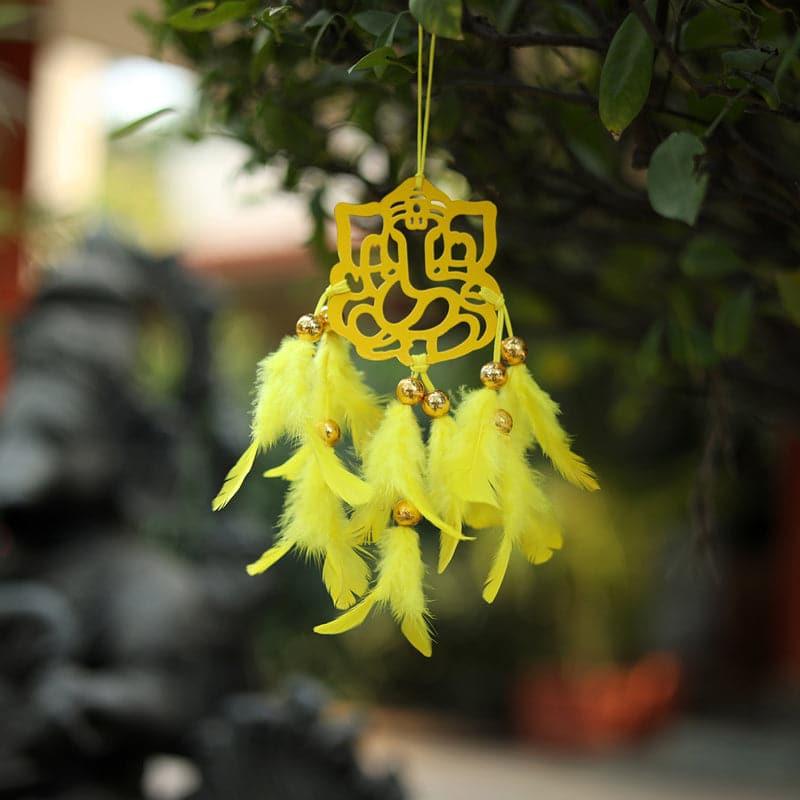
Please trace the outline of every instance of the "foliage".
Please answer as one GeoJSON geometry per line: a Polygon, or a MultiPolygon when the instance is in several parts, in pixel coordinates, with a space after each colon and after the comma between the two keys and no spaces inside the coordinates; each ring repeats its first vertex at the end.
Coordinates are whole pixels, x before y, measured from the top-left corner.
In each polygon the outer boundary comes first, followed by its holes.
{"type": "MultiPolygon", "coordinates": [[[[583,388],[566,401],[566,413],[584,415],[575,432],[591,462],[628,466],[630,473],[681,464],[704,448],[706,463],[714,463],[727,443],[717,435],[720,416],[744,412],[748,420],[800,415],[800,89],[800,18],[787,3],[716,0],[464,0],[314,0],[202,3],[163,0],[160,18],[139,17],[159,50],[175,51],[201,75],[202,99],[189,135],[223,132],[247,145],[252,169],[268,163],[282,165],[285,188],[307,190],[315,225],[312,243],[323,264],[331,263],[324,230],[331,214],[330,179],[348,175],[365,199],[377,199],[415,170],[417,19],[445,36],[437,44],[428,172],[433,181],[497,203],[500,248],[493,270],[503,284],[518,328],[535,338],[534,358],[546,385],[583,388]]],[[[707,500],[711,490],[705,482],[694,494],[707,500]]]]}
{"type": "MultiPolygon", "coordinates": [[[[447,183],[462,175],[471,193],[499,203],[501,246],[496,269],[546,309],[550,327],[599,333],[620,347],[618,358],[645,343],[660,365],[649,377],[696,386],[708,369],[771,384],[755,351],[769,339],[780,363],[797,363],[796,314],[787,302],[798,265],[800,207],[798,146],[800,142],[800,34],[796,15],[772,5],[711,0],[545,3],[420,0],[305,0],[281,5],[252,0],[190,3],[164,0],[161,19],[140,18],[159,48],[176,49],[202,76],[203,100],[189,133],[195,136],[222,130],[248,145],[251,165],[283,163],[285,186],[292,189],[313,181],[312,210],[317,220],[315,244],[324,260],[325,176],[354,176],[366,197],[377,197],[413,170],[417,19],[450,38],[439,42],[431,139],[433,172],[447,183]],[[749,291],[749,340],[733,353],[713,331],[728,293],[749,291]],[[700,369],[682,346],[662,353],[647,336],[655,324],[677,330],[673,340],[710,340],[700,369]],[[620,246],[636,242],[637,259],[614,263],[620,246]],[[366,153],[385,155],[386,170],[368,169],[366,153]],[[360,130],[351,148],[341,146],[340,128],[360,130]],[[622,138],[615,144],[603,126],[622,138]],[[716,248],[697,249],[712,240],[716,248]]],[[[800,392],[800,378],[795,377],[790,390],[800,392]]],[[[743,315],[725,313],[730,325],[743,315]]]]}

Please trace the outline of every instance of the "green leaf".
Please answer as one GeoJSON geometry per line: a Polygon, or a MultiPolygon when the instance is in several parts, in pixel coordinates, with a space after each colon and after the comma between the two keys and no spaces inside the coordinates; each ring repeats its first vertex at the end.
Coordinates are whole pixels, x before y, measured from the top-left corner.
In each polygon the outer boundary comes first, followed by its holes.
{"type": "Polygon", "coordinates": [[[800,50],[800,30],[795,36],[791,44],[783,53],[775,74],[775,84],[778,85],[786,72],[797,57],[800,50]]]}
{"type": "Polygon", "coordinates": [[[378,48],[384,46],[393,44],[396,33],[399,25],[403,20],[405,16],[408,12],[402,12],[394,16],[395,17],[392,22],[377,36],[375,46],[378,48]]]}
{"type": "Polygon", "coordinates": [[[762,97],[765,101],[770,109],[775,110],[779,108],[781,103],[779,93],[777,88],[773,82],[763,76],[744,73],[753,87],[762,97]]]}
{"type": "Polygon", "coordinates": [[[800,271],[777,274],[775,278],[779,296],[786,314],[791,321],[800,326],[800,271]]]}
{"type": "Polygon", "coordinates": [[[719,278],[740,271],[745,267],[743,261],[726,241],[718,237],[710,235],[703,235],[692,238],[680,256],[680,267],[685,275],[695,278],[719,278]]]}
{"type": "Polygon", "coordinates": [[[332,13],[325,9],[321,9],[310,18],[304,25],[304,29],[310,29],[319,28],[312,43],[311,52],[312,58],[316,59],[318,49],[326,32],[338,14],[332,13]]]}
{"type": "Polygon", "coordinates": [[[387,65],[390,59],[394,57],[395,53],[392,47],[386,46],[372,51],[368,53],[348,69],[348,73],[352,73],[356,71],[372,69],[378,67],[387,65]]]}
{"type": "Polygon", "coordinates": [[[714,346],[717,352],[724,356],[735,356],[742,352],[747,343],[752,322],[753,314],[753,295],[751,290],[747,289],[728,297],[721,305],[716,315],[714,324],[713,339],[714,346]]]}
{"type": "Polygon", "coordinates": [[[738,70],[750,72],[758,72],[774,54],[758,49],[743,49],[722,52],[722,60],[724,65],[727,70],[738,70]]]}
{"type": "Polygon", "coordinates": [[[382,34],[392,23],[397,16],[389,12],[374,10],[369,10],[352,15],[354,20],[364,30],[376,37],[382,34]]]}
{"type": "Polygon", "coordinates": [[[575,3],[564,2],[560,2],[553,8],[553,16],[558,28],[586,36],[596,36],[598,33],[598,27],[594,18],[583,8],[575,3]]]}
{"type": "Polygon", "coordinates": [[[175,113],[176,109],[172,107],[165,107],[148,114],[113,130],[109,135],[110,140],[118,140],[126,137],[136,132],[140,129],[154,121],[168,114],[175,113]]]}
{"type": "Polygon", "coordinates": [[[250,0],[229,0],[215,7],[214,2],[198,2],[184,8],[169,17],[167,21],[172,27],[181,30],[193,32],[208,31],[248,15],[255,8],[255,3],[250,0]]]}
{"type": "Polygon", "coordinates": [[[312,29],[326,26],[333,18],[334,14],[326,9],[320,9],[305,22],[303,26],[304,29],[312,29]]]}
{"type": "MultiPolygon", "coordinates": [[[[601,71],[599,95],[599,111],[601,120],[614,138],[618,138],[640,112],[649,94],[654,56],[653,43],[636,15],[629,13],[613,37],[601,71]]],[[[646,5],[649,15],[653,17],[656,0],[647,0],[646,5]]]]}
{"type": "Polygon", "coordinates": [[[695,162],[696,158],[705,154],[705,148],[701,140],[693,134],[685,132],[674,132],[656,148],[651,159],[647,179],[649,200],[653,209],[662,216],[694,224],[699,214],[707,188],[708,176],[698,174],[695,162]]]}
{"type": "Polygon", "coordinates": [[[409,0],[409,9],[413,16],[427,32],[444,38],[459,39],[463,38],[461,30],[462,4],[461,0],[409,0]]]}
{"type": "Polygon", "coordinates": [[[741,27],[738,15],[735,10],[722,6],[703,8],[697,14],[690,18],[682,28],[680,40],[680,51],[689,51],[699,49],[728,46],[735,47],[741,33],[741,27]]]}

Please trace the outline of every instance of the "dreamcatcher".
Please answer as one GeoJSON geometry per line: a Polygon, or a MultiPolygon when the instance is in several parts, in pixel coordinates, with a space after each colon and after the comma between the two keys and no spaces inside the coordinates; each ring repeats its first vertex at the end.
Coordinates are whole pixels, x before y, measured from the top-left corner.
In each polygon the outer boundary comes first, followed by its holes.
{"type": "Polygon", "coordinates": [[[558,419],[559,407],[535,381],[526,366],[527,346],[514,332],[502,292],[488,271],[496,252],[496,207],[490,202],[453,200],[424,178],[435,42],[431,36],[423,115],[423,30],[419,27],[417,172],[378,202],[336,206],[338,260],[314,311],[298,319],[295,337],[289,337],[259,365],[250,445],[230,471],[212,506],[216,511],[228,505],[261,453],[286,436],[297,446],[289,460],[263,474],[290,484],[276,542],[247,570],[252,575],[262,573],[292,551],[321,563],[324,584],[341,616],[314,629],[321,634],[339,634],[360,625],[376,606],[388,606],[409,642],[424,655],[431,655],[430,619],[423,585],[425,572],[416,525],[424,518],[440,531],[438,572],[446,570],[460,542],[475,538],[464,531],[500,530],[500,542],[483,586],[483,600],[492,603],[501,587],[512,552],[517,549],[533,564],[545,563],[562,545],[562,533],[526,453],[538,445],[563,477],[580,488],[596,490],[599,484],[583,459],[574,453],[558,419]],[[480,369],[481,388],[466,390],[454,410],[449,395],[434,385],[428,369],[436,363],[454,359],[492,344],[493,358],[480,369]],[[395,398],[384,406],[374,394],[353,362],[352,349],[365,360],[395,359],[410,371],[397,385],[395,398]],[[423,238],[425,289],[412,284],[409,260],[409,235],[423,238]],[[345,436],[351,440],[359,469],[354,471],[339,455],[345,436]],[[392,313],[392,297],[403,294],[409,311],[399,320],[392,313]],[[426,443],[415,406],[432,420],[426,443]],[[376,218],[380,222],[354,245],[355,234],[376,218]],[[371,551],[377,551],[376,574],[371,576],[371,551]],[[429,310],[434,306],[441,311],[432,322],[429,310]]]}

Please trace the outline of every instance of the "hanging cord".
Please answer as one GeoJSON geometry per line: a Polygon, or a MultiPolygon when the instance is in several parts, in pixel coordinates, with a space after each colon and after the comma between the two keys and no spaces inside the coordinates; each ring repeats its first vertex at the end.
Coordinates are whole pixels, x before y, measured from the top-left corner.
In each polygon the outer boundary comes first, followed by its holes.
{"type": "Polygon", "coordinates": [[[487,287],[482,287],[480,290],[481,297],[494,306],[497,314],[497,321],[494,345],[493,357],[493,361],[498,362],[501,360],[502,342],[504,338],[504,329],[509,337],[514,335],[511,321],[509,313],[507,309],[504,296],[495,292],[487,287]]]}
{"type": "Polygon", "coordinates": [[[315,315],[319,314],[327,303],[330,296],[332,296],[349,292],[350,288],[346,278],[336,283],[328,285],[321,295],[316,305],[314,312],[315,315]]]}
{"type": "Polygon", "coordinates": [[[411,377],[421,380],[428,394],[436,390],[434,385],[428,375],[429,365],[427,359],[427,354],[411,355],[411,377]]]}
{"type": "Polygon", "coordinates": [[[436,34],[431,34],[430,49],[428,63],[428,72],[423,115],[423,55],[424,33],[422,26],[418,24],[418,59],[417,82],[417,159],[416,188],[420,188],[424,177],[430,117],[433,73],[435,56],[436,34]]]}

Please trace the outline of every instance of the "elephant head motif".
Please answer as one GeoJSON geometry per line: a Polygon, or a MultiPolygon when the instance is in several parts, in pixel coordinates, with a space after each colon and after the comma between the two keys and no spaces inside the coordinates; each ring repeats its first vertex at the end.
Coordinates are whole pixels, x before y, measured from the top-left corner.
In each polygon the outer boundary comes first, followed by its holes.
{"type": "Polygon", "coordinates": [[[339,204],[335,210],[338,240],[338,261],[331,270],[331,284],[346,280],[351,290],[329,298],[328,315],[331,329],[351,342],[361,356],[372,361],[394,358],[409,367],[413,350],[426,354],[428,364],[456,358],[491,343],[498,323],[495,307],[480,293],[483,288],[500,295],[499,286],[487,270],[496,252],[496,207],[491,202],[453,200],[426,180],[410,178],[379,201],[362,204],[339,204]],[[425,288],[415,286],[411,278],[407,232],[418,232],[423,236],[425,288]],[[391,291],[401,291],[411,308],[401,320],[387,318],[387,301],[391,291]],[[367,233],[356,247],[352,246],[354,229],[375,216],[379,219],[378,229],[367,233]],[[428,321],[424,313],[435,303],[445,311],[434,320],[428,321]],[[464,222],[477,221],[482,231],[476,236],[464,222]]]}

